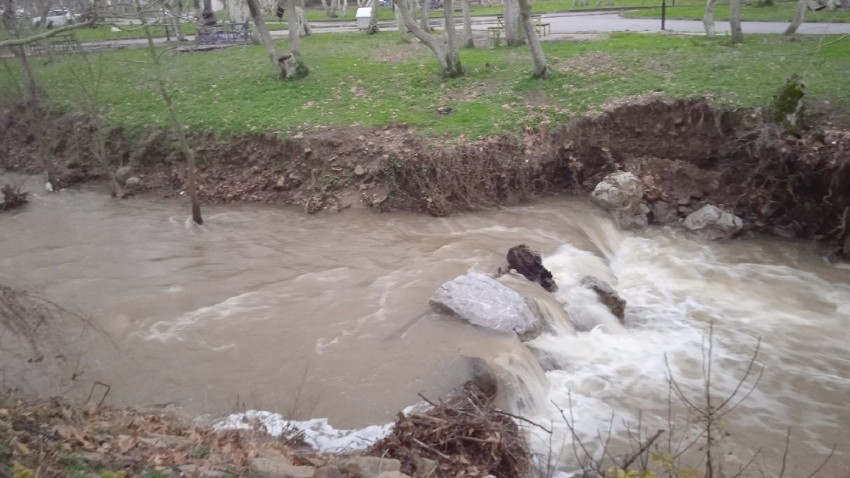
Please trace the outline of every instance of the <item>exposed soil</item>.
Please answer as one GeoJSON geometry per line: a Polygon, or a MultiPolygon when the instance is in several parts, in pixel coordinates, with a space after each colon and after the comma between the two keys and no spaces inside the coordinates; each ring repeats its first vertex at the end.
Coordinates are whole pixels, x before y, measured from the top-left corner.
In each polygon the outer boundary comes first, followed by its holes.
{"type": "MultiPolygon", "coordinates": [[[[654,95],[618,101],[564,125],[527,130],[518,135],[469,140],[438,141],[420,138],[414,129],[399,124],[379,128],[318,128],[286,138],[269,135],[240,135],[223,138],[197,134],[191,138],[199,159],[199,196],[204,203],[271,202],[299,206],[309,213],[363,206],[383,211],[402,209],[425,211],[436,216],[479,208],[514,204],[552,193],[586,194],[607,174],[619,170],[633,171],[643,181],[656,224],[676,224],[691,212],[710,202],[743,217],[746,231],[826,241],[832,257],[850,257],[847,222],[850,217],[850,130],[826,125],[791,136],[762,121],[761,112],[717,109],[706,98],[672,101],[654,95]]],[[[167,131],[132,136],[120,130],[108,131],[107,149],[114,168],[129,164],[139,181],[130,192],[170,196],[182,194],[185,181],[184,163],[167,131]]],[[[104,171],[93,158],[87,119],[64,115],[54,119],[51,147],[60,187],[104,177],[104,171]]],[[[35,173],[42,171],[37,143],[19,107],[0,108],[0,166],[12,171],[35,173]]]]}

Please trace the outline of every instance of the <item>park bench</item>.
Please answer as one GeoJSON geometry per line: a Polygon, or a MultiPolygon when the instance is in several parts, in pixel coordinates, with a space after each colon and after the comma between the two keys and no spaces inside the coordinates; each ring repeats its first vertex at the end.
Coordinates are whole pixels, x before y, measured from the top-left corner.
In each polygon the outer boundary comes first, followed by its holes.
{"type": "Polygon", "coordinates": [[[61,54],[74,53],[79,51],[79,44],[76,40],[73,34],[69,32],[55,35],[44,40],[31,44],[27,46],[27,54],[31,56],[41,56],[55,54],[61,54]]]}
{"type": "Polygon", "coordinates": [[[208,26],[199,26],[196,42],[200,44],[228,44],[251,43],[251,34],[249,22],[235,23],[231,22],[208,26]]]}
{"type": "MultiPolygon", "coordinates": [[[[503,15],[497,15],[496,18],[497,22],[497,26],[493,27],[488,27],[488,35],[494,44],[499,44],[501,35],[504,30],[503,15]]],[[[548,36],[551,32],[551,23],[542,23],[542,15],[536,14],[538,15],[531,15],[532,23],[538,35],[543,36],[548,36]]]]}

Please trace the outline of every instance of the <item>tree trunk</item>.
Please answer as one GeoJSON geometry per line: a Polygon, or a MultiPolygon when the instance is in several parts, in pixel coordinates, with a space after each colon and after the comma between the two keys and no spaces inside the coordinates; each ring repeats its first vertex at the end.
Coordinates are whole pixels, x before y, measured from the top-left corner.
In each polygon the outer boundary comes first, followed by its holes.
{"type": "Polygon", "coordinates": [[[329,0],[329,6],[328,10],[327,15],[330,18],[337,18],[338,16],[339,4],[339,0],[329,0]]]}
{"type": "Polygon", "coordinates": [[[543,52],[538,34],[531,20],[531,5],[529,0],[519,0],[520,14],[521,23],[524,29],[526,37],[529,43],[534,65],[533,78],[542,78],[547,74],[548,68],[545,56],[543,52]]]}
{"type": "MultiPolygon", "coordinates": [[[[422,7],[420,20],[421,22],[421,27],[424,31],[429,32],[431,31],[429,23],[430,19],[431,6],[432,0],[422,0],[422,7]]],[[[421,1],[419,0],[413,0],[416,1],[421,1]]]]}
{"type": "Polygon", "coordinates": [[[732,44],[739,44],[743,42],[743,36],[741,24],[741,8],[742,0],[730,0],[729,14],[730,18],[729,19],[730,23],[731,37],[732,44]]]}
{"type": "MultiPolygon", "coordinates": [[[[267,51],[268,56],[273,66],[278,73],[278,77],[282,79],[287,77],[283,64],[284,59],[280,56],[274,43],[267,29],[257,0],[247,0],[249,11],[254,22],[256,31],[259,37],[261,42],[267,51]]],[[[288,30],[293,31],[292,26],[296,24],[291,22],[288,30]]]]}
{"type": "Polygon", "coordinates": [[[457,40],[456,39],[456,29],[453,14],[453,0],[443,0],[443,4],[447,52],[447,61],[450,66],[450,71],[454,73],[450,76],[458,76],[462,75],[463,71],[459,57],[457,40]]]}
{"type": "Polygon", "coordinates": [[[288,0],[287,4],[288,16],[288,30],[290,45],[290,55],[278,60],[279,64],[282,60],[283,78],[294,79],[300,79],[308,76],[309,70],[303,61],[300,52],[300,36],[299,11],[301,9],[296,6],[296,0],[288,0]]]}
{"type": "MultiPolygon", "coordinates": [[[[410,43],[409,32],[405,23],[404,19],[401,14],[401,10],[396,6],[394,1],[393,5],[394,13],[396,20],[400,37],[399,40],[402,43],[410,43]]],[[[399,0],[402,1],[408,1],[406,0],[399,0]]]]}
{"type": "Polygon", "coordinates": [[[519,7],[518,0],[503,0],[503,22],[506,46],[515,46],[522,45],[525,40],[522,26],[520,22],[519,7]]]}
{"type": "MultiPolygon", "coordinates": [[[[311,36],[312,32],[311,28],[305,14],[304,10],[300,5],[295,8],[297,14],[298,24],[298,32],[300,37],[311,36]]],[[[300,45],[299,47],[299,54],[300,52],[300,45]]]]}
{"type": "Polygon", "coordinates": [[[840,4],[840,8],[845,9],[850,9],[850,0],[841,0],[840,4]]]}
{"type": "Polygon", "coordinates": [[[412,16],[404,0],[394,0],[400,12],[406,26],[410,32],[431,49],[437,58],[441,68],[441,74],[443,78],[463,76],[463,69],[459,58],[456,45],[451,45],[455,51],[450,52],[447,47],[442,38],[437,37],[426,32],[418,25],[412,16]]]}
{"type": "Polygon", "coordinates": [[[378,11],[379,4],[379,0],[372,0],[370,20],[369,25],[366,31],[368,35],[376,34],[379,30],[378,21],[378,17],[379,9],[378,11]]]}
{"type": "Polygon", "coordinates": [[[212,7],[212,0],[203,0],[203,5],[202,18],[204,26],[211,26],[216,25],[216,21],[214,13],[212,7]]]}
{"type": "Polygon", "coordinates": [[[464,43],[464,48],[475,48],[473,34],[471,26],[471,16],[470,9],[469,0],[461,0],[464,34],[466,39],[464,43]]]}
{"type": "MultiPolygon", "coordinates": [[[[191,203],[193,221],[198,224],[203,224],[196,185],[196,175],[195,152],[189,145],[187,137],[172,100],[172,96],[168,91],[164,79],[161,65],[150,28],[145,22],[140,0],[135,0],[136,8],[138,16],[144,26],[144,30],[147,41],[148,50],[154,66],[155,78],[160,94],[165,102],[169,116],[171,120],[172,128],[178,140],[179,146],[187,161],[187,188],[191,203]]],[[[247,0],[252,3],[257,0],[247,0]]]]}
{"type": "Polygon", "coordinates": [[[808,0],[799,0],[798,3],[794,18],[785,31],[783,35],[794,35],[801,24],[804,21],[805,15],[808,9],[808,0]]]}
{"type": "Polygon", "coordinates": [[[715,21],[714,22],[715,0],[706,0],[706,6],[705,13],[703,18],[703,22],[706,33],[707,36],[711,37],[715,36],[716,32],[715,21]]]}

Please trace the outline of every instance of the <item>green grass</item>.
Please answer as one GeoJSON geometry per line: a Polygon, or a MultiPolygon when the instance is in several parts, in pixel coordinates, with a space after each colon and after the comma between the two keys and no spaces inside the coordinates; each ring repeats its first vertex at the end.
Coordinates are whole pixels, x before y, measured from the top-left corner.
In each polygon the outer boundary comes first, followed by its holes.
{"type": "MultiPolygon", "coordinates": [[[[842,37],[808,38],[792,43],[779,36],[748,36],[745,44],[732,48],[721,38],[617,33],[601,41],[547,41],[542,44],[554,73],[543,81],[530,80],[531,62],[527,48],[482,48],[460,51],[467,75],[441,83],[435,58],[429,50],[418,43],[398,44],[395,32],[375,35],[336,33],[321,34],[302,39],[303,56],[312,73],[303,81],[277,81],[263,49],[249,44],[214,52],[187,54],[170,51],[163,54],[166,81],[174,91],[174,101],[187,128],[221,133],[254,131],[286,133],[319,125],[340,126],[352,125],[379,126],[396,122],[417,127],[422,134],[436,136],[477,136],[519,131],[524,125],[535,126],[544,120],[559,122],[619,97],[655,92],[677,97],[710,94],[720,101],[747,106],[764,106],[792,72],[804,76],[810,101],[828,101],[834,107],[850,110],[850,92],[847,88],[847,73],[850,69],[850,40],[842,37]],[[445,116],[437,113],[438,107],[451,107],[454,113],[445,116]]],[[[165,109],[154,84],[147,50],[122,50],[91,57],[102,81],[97,99],[113,125],[135,130],[169,126],[165,109]]],[[[37,79],[60,106],[72,109],[81,97],[79,84],[87,80],[78,57],[58,57],[50,64],[35,60],[37,79]]],[[[18,65],[9,59],[0,68],[0,97],[15,97],[20,90],[18,65]]],[[[278,47],[288,49],[285,40],[278,47]]]]}
{"type": "MultiPolygon", "coordinates": [[[[772,6],[759,7],[754,5],[742,5],[741,18],[745,21],[770,21],[789,22],[793,19],[796,8],[796,2],[781,1],[772,6]]],[[[692,5],[681,5],[671,7],[668,1],[667,18],[676,19],[686,19],[701,20],[704,14],[705,4],[692,5]]],[[[807,11],[805,18],[805,22],[850,22],[850,10],[843,10],[831,11],[823,10],[821,11],[807,11]]],[[[625,12],[624,16],[635,18],[661,18],[661,7],[625,12]]],[[[715,13],[715,20],[729,20],[729,1],[717,2],[715,13]]]]}

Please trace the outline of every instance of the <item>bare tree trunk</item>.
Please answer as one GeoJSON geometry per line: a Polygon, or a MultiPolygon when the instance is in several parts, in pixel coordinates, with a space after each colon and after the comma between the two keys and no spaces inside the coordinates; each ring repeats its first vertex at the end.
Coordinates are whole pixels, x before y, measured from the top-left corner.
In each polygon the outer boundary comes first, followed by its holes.
{"type": "MultiPolygon", "coordinates": [[[[261,42],[267,51],[268,56],[273,66],[278,73],[278,77],[282,79],[285,78],[285,71],[283,65],[283,60],[277,50],[276,46],[269,33],[261,13],[259,4],[257,0],[246,0],[248,5],[250,14],[255,24],[256,30],[261,42]]],[[[292,32],[294,23],[290,23],[289,31],[292,32]]]]}
{"type": "Polygon", "coordinates": [[[209,26],[216,25],[216,21],[214,13],[212,7],[212,0],[203,0],[203,4],[202,19],[204,25],[209,26]]]}
{"type": "Polygon", "coordinates": [[[503,0],[503,22],[506,46],[515,46],[522,45],[525,41],[523,29],[520,20],[518,0],[503,0]]]}
{"type": "MultiPolygon", "coordinates": [[[[135,0],[136,9],[139,18],[144,26],[144,30],[147,41],[148,50],[154,66],[155,78],[160,94],[165,102],[169,116],[171,120],[172,128],[177,138],[181,150],[187,161],[187,188],[191,203],[193,221],[198,224],[203,224],[197,192],[196,183],[196,175],[195,152],[189,145],[184,128],[172,100],[172,96],[169,92],[165,83],[159,58],[150,28],[145,21],[140,0],[135,0]]],[[[254,2],[257,0],[248,0],[254,2]]]]}
{"type": "MultiPolygon", "coordinates": [[[[403,17],[400,10],[394,2],[393,5],[394,13],[396,20],[400,37],[399,40],[402,43],[410,43],[409,32],[407,28],[403,17]]],[[[402,1],[408,1],[406,0],[399,0],[402,1]]]]}
{"type": "Polygon", "coordinates": [[[338,16],[339,4],[339,0],[329,0],[329,7],[327,12],[327,16],[330,18],[337,18],[338,16]]]}
{"type": "Polygon", "coordinates": [[[372,0],[369,25],[366,31],[369,35],[375,34],[379,32],[378,21],[378,14],[379,0],[372,0]]]}
{"type": "Polygon", "coordinates": [[[464,34],[466,39],[464,43],[464,48],[475,48],[473,34],[471,26],[471,16],[470,9],[469,0],[461,0],[464,34]]]}
{"type": "Polygon", "coordinates": [[[288,29],[290,45],[290,54],[288,58],[286,56],[278,61],[282,68],[283,74],[283,78],[296,79],[300,79],[308,76],[309,70],[303,61],[300,51],[300,38],[299,9],[296,5],[296,0],[288,0],[287,6],[288,14],[288,29]]]}
{"type": "Polygon", "coordinates": [[[741,24],[741,8],[742,0],[730,0],[729,20],[730,22],[731,38],[732,44],[739,44],[743,42],[743,36],[741,24]]]}
{"type": "Polygon", "coordinates": [[[441,68],[441,74],[444,78],[449,77],[457,77],[463,75],[463,70],[457,50],[457,45],[452,44],[447,45],[442,38],[429,34],[420,27],[413,18],[404,0],[394,0],[398,9],[399,9],[406,26],[410,32],[431,49],[437,58],[441,68]],[[448,50],[451,46],[453,51],[448,50]]]}
{"type": "Polygon", "coordinates": [[[531,5],[529,0],[519,0],[520,15],[521,23],[524,29],[526,37],[529,43],[532,55],[534,65],[534,69],[532,74],[533,78],[542,78],[547,74],[548,70],[546,59],[541,46],[539,37],[531,19],[531,5]]]}
{"type": "MultiPolygon", "coordinates": [[[[295,8],[297,14],[298,24],[298,32],[300,37],[311,36],[312,32],[311,28],[305,14],[304,10],[300,5],[295,8]]],[[[300,53],[300,44],[299,46],[299,55],[300,53]]]]}
{"type": "Polygon", "coordinates": [[[850,0],[841,0],[840,4],[840,8],[845,9],[850,9],[850,0]]]}
{"type": "MultiPolygon", "coordinates": [[[[54,136],[47,131],[47,126],[50,122],[50,115],[46,108],[47,102],[47,93],[38,84],[27,55],[25,47],[26,43],[8,46],[19,62],[26,79],[26,87],[29,93],[26,111],[25,120],[36,141],[41,162],[46,175],[46,190],[51,191],[58,188],[56,171],[51,159],[49,139],[54,136]]],[[[0,22],[7,36],[19,37],[18,27],[12,0],[4,0],[3,13],[0,22]]],[[[8,43],[15,40],[8,40],[1,43],[8,43]]]]}
{"type": "Polygon", "coordinates": [[[456,39],[456,29],[453,14],[453,0],[443,0],[444,19],[447,48],[447,59],[451,67],[452,71],[460,73],[453,76],[459,76],[463,71],[459,58],[458,47],[456,39]]]}
{"type": "Polygon", "coordinates": [[[183,33],[181,24],[183,5],[182,0],[171,0],[168,5],[168,10],[170,17],[170,24],[172,25],[177,41],[185,41],[185,37],[183,33]]]}
{"type": "MultiPolygon", "coordinates": [[[[429,32],[431,31],[429,23],[430,19],[431,5],[432,0],[420,0],[423,2],[422,5],[421,15],[420,19],[421,23],[421,27],[424,31],[429,32]]],[[[413,0],[416,1],[421,1],[419,0],[413,0]]]]}
{"type": "Polygon", "coordinates": [[[705,13],[703,18],[703,22],[706,33],[707,36],[711,37],[715,36],[716,30],[714,18],[715,4],[716,0],[706,0],[706,6],[705,13]]]}
{"type": "Polygon", "coordinates": [[[799,0],[798,3],[794,18],[787,28],[783,35],[794,35],[799,27],[805,19],[805,15],[808,9],[808,0],[799,0]]]}

